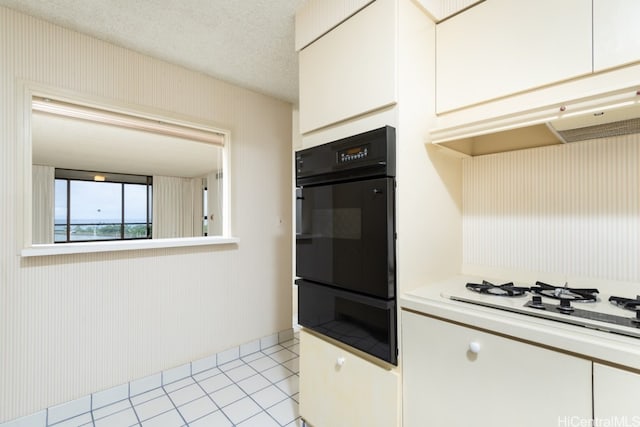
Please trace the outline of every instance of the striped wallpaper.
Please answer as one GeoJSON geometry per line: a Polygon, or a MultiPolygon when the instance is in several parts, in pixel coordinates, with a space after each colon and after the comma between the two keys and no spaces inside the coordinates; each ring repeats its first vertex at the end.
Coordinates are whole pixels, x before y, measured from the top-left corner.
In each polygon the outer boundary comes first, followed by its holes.
{"type": "Polygon", "coordinates": [[[152,58],[0,7],[0,422],[157,372],[291,327],[291,105],[152,58]],[[25,176],[23,157],[25,145],[18,127],[19,84],[25,81],[165,114],[230,130],[231,140],[231,222],[234,236],[239,237],[240,244],[25,258],[18,256],[23,245],[25,176]]]}
{"type": "Polygon", "coordinates": [[[555,273],[569,276],[603,278],[614,280],[640,281],[640,135],[632,135],[465,159],[463,163],[463,261],[465,265],[503,269],[555,273]]]}
{"type": "Polygon", "coordinates": [[[299,51],[314,41],[352,15],[374,0],[307,0],[296,13],[295,22],[296,29],[295,33],[295,49],[299,51]]]}
{"type": "Polygon", "coordinates": [[[479,0],[418,0],[434,17],[438,21],[442,20],[474,4],[479,2],[479,0]]]}
{"type": "MultiPolygon", "coordinates": [[[[296,12],[296,33],[295,46],[296,50],[300,50],[373,1],[374,0],[309,0],[296,12]]],[[[466,8],[481,0],[416,0],[437,20],[441,20],[466,8]]]]}
{"type": "Polygon", "coordinates": [[[442,7],[441,12],[443,17],[447,17],[456,13],[460,11],[484,0],[441,0],[442,7]]]}

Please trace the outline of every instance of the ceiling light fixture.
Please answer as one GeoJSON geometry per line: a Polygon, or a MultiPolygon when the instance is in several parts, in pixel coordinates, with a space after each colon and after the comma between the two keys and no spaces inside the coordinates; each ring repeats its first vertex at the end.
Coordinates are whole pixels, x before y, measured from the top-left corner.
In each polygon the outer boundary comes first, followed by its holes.
{"type": "Polygon", "coordinates": [[[136,130],[149,132],[222,146],[224,145],[224,135],[216,132],[146,118],[110,111],[44,98],[34,97],[31,102],[33,111],[105,124],[136,130]]]}
{"type": "Polygon", "coordinates": [[[94,178],[94,181],[100,182],[104,182],[106,179],[106,177],[102,175],[96,175],[92,178],[94,178]]]}

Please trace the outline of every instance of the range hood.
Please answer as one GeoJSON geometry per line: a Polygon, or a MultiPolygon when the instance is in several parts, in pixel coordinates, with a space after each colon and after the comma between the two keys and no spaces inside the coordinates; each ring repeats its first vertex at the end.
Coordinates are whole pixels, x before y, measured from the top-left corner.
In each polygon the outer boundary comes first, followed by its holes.
{"type": "Polygon", "coordinates": [[[597,97],[512,115],[491,119],[447,129],[435,129],[431,134],[433,143],[465,156],[475,156],[522,149],[568,143],[640,133],[640,91],[634,91],[631,95],[629,91],[604,97],[597,97]]]}
{"type": "Polygon", "coordinates": [[[560,119],[548,122],[547,126],[558,135],[561,141],[565,143],[640,133],[640,104],[635,104],[630,106],[604,109],[582,115],[560,119]]]}

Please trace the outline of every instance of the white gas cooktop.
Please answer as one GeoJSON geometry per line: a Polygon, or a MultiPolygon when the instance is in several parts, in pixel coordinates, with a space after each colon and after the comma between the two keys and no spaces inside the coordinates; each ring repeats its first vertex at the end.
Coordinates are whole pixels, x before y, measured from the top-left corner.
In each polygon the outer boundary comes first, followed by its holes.
{"type": "Polygon", "coordinates": [[[574,286],[568,283],[551,283],[538,281],[531,283],[513,282],[479,279],[470,279],[455,287],[449,287],[442,292],[442,296],[453,300],[502,310],[607,332],[640,338],[640,311],[640,303],[639,298],[640,290],[628,285],[618,286],[608,283],[591,283],[586,287],[584,283],[574,286]],[[618,304],[626,305],[626,308],[618,304]]]}

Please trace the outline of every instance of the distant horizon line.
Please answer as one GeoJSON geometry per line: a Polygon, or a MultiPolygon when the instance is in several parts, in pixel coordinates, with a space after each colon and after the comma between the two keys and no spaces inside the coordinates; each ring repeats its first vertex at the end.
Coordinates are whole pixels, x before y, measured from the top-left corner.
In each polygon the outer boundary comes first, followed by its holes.
{"type": "MultiPolygon", "coordinates": [[[[81,224],[103,224],[122,223],[122,219],[114,219],[108,218],[106,219],[75,219],[70,221],[72,225],[81,224]]],[[[140,219],[137,218],[125,220],[125,224],[128,223],[146,223],[146,218],[142,218],[140,219]]],[[[54,218],[54,225],[66,225],[66,218],[54,218]]]]}

